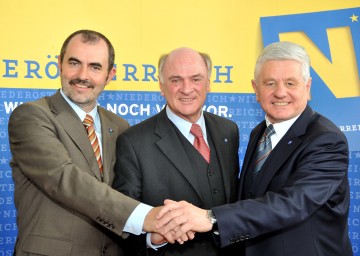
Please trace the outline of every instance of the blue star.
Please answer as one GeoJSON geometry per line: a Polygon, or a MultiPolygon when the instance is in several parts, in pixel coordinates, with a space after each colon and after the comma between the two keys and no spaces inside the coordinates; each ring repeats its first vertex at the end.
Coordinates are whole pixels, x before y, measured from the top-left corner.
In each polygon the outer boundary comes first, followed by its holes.
{"type": "Polygon", "coordinates": [[[360,158],[360,152],[359,150],[356,154],[355,152],[355,158],[360,158]]]}
{"type": "Polygon", "coordinates": [[[229,96],[230,102],[235,102],[236,101],[236,97],[233,95],[231,96],[229,96]]]}

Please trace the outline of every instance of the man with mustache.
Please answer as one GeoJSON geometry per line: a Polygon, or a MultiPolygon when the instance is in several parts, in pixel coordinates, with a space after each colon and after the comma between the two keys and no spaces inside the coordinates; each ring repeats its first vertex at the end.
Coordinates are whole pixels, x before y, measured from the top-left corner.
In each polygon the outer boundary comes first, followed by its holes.
{"type": "Polygon", "coordinates": [[[122,251],[116,240],[125,232],[139,234],[143,231],[153,231],[154,217],[159,209],[142,204],[110,188],[114,177],[113,169],[115,162],[115,144],[117,136],[130,126],[125,120],[97,105],[97,98],[116,73],[114,66],[114,50],[109,40],[103,35],[97,32],[88,30],[79,30],[70,35],[63,44],[58,62],[60,72],[62,88],[52,96],[24,104],[15,109],[9,120],[9,134],[12,157],[11,165],[15,188],[15,203],[18,215],[17,219],[18,233],[15,251],[15,255],[84,255],[88,256],[111,255],[122,255],[122,251]]]}

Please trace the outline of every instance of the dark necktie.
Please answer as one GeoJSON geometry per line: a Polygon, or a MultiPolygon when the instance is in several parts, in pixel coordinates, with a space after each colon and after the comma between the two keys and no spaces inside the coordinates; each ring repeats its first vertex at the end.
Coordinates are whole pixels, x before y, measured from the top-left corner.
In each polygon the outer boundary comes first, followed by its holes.
{"type": "Polygon", "coordinates": [[[272,146],[270,137],[274,134],[275,134],[275,131],[272,124],[270,124],[265,130],[265,131],[258,144],[256,149],[255,158],[256,159],[253,171],[253,173],[252,177],[255,178],[255,177],[259,172],[263,164],[266,160],[272,149],[272,146]]]}
{"type": "Polygon", "coordinates": [[[86,116],[83,122],[83,123],[88,134],[88,138],[90,142],[92,147],[97,161],[101,176],[103,175],[103,166],[101,157],[99,144],[98,139],[95,132],[94,125],[94,121],[92,117],[88,114],[86,114],[86,116]]]}
{"type": "Polygon", "coordinates": [[[208,164],[210,161],[210,150],[204,139],[203,134],[201,128],[198,124],[192,124],[192,126],[190,132],[192,134],[195,136],[194,144],[193,145],[204,158],[207,162],[208,164]]]}

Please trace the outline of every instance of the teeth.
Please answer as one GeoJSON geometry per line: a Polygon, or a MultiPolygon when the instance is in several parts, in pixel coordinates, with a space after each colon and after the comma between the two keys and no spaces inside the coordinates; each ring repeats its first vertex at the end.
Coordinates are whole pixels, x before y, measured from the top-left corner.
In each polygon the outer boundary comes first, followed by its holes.
{"type": "Polygon", "coordinates": [[[279,106],[285,106],[289,104],[286,102],[275,102],[274,105],[279,106]]]}
{"type": "Polygon", "coordinates": [[[185,98],[179,100],[187,102],[189,102],[193,100],[194,99],[183,99],[185,98]]]}
{"type": "Polygon", "coordinates": [[[86,85],[76,84],[77,87],[83,88],[87,88],[87,86],[86,85]]]}

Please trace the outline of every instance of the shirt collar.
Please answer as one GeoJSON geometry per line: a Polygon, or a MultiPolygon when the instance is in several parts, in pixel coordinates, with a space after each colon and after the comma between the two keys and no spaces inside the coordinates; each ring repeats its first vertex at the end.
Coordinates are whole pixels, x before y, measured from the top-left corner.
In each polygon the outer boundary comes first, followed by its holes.
{"type": "Polygon", "coordinates": [[[81,108],[71,101],[64,93],[62,89],[60,89],[60,92],[63,97],[66,101],[76,113],[79,116],[80,120],[84,120],[84,119],[86,115],[87,114],[91,115],[92,117],[95,121],[96,123],[96,119],[97,121],[99,117],[98,116],[97,105],[95,106],[93,110],[92,110],[88,113],[87,113],[81,109],[81,108]]]}
{"type": "MultiPolygon", "coordinates": [[[[190,131],[192,124],[192,123],[178,116],[172,112],[168,106],[167,104],[166,106],[166,113],[168,117],[175,125],[180,131],[184,136],[188,138],[190,135],[190,137],[194,136],[190,133],[190,131]]],[[[203,111],[201,111],[201,113],[200,117],[197,121],[196,124],[197,124],[201,127],[205,141],[207,138],[205,120],[203,115],[203,111]]]]}
{"type": "MultiPolygon", "coordinates": [[[[280,140],[286,133],[298,118],[300,115],[297,116],[291,119],[281,122],[273,124],[273,125],[275,132],[279,139],[280,140]]],[[[268,119],[267,115],[265,116],[266,126],[267,126],[271,124],[271,123],[268,119]]]]}

